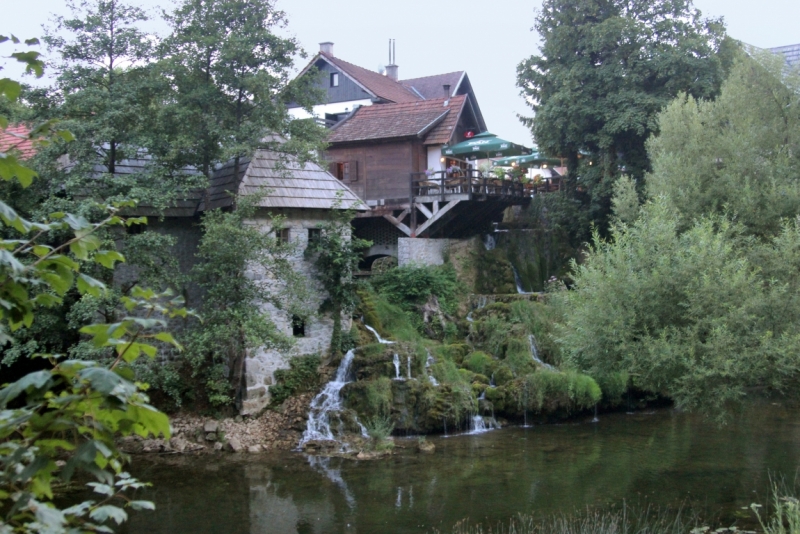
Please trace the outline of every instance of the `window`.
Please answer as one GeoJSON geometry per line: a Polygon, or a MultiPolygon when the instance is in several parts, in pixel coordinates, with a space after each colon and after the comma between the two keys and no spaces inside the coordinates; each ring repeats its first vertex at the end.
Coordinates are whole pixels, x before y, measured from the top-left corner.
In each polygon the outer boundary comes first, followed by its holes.
{"type": "Polygon", "coordinates": [[[296,315],[292,315],[292,333],[293,337],[305,337],[305,323],[303,319],[296,315]]]}
{"type": "Polygon", "coordinates": [[[321,236],[321,229],[317,228],[308,228],[308,244],[311,245],[319,243],[321,236]]]}
{"type": "Polygon", "coordinates": [[[276,230],[276,239],[279,244],[288,244],[290,235],[290,228],[282,228],[276,230]]]}
{"type": "Polygon", "coordinates": [[[331,73],[330,76],[330,87],[338,87],[339,85],[339,73],[331,73]]]}

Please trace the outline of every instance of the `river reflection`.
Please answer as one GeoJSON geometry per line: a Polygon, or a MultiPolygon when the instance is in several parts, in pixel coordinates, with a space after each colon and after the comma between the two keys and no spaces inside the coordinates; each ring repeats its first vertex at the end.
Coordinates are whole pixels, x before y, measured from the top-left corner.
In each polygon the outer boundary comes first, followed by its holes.
{"type": "Polygon", "coordinates": [[[459,519],[496,522],[522,512],[546,515],[591,506],[619,506],[623,502],[722,511],[728,521],[734,521],[734,511],[753,502],[765,502],[771,472],[793,476],[800,461],[800,414],[782,407],[766,405],[748,411],[735,423],[720,429],[696,416],[665,410],[648,413],[601,415],[599,424],[581,423],[504,429],[483,434],[430,438],[437,450],[431,456],[403,450],[387,460],[358,462],[349,460],[308,457],[298,453],[240,456],[229,455],[190,457],[136,458],[134,474],[155,484],[144,497],[156,501],[156,512],[134,514],[125,531],[132,533],[326,533],[425,532],[434,527],[447,531],[459,519]]]}

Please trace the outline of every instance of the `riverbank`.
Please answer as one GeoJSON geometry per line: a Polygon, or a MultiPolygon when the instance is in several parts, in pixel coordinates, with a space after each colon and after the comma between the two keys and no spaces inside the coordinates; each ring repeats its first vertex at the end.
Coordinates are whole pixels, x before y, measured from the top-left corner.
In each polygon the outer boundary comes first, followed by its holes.
{"type": "Polygon", "coordinates": [[[256,453],[272,450],[291,450],[296,448],[305,429],[309,405],[314,394],[307,393],[288,398],[279,408],[266,410],[255,416],[239,416],[221,419],[195,414],[178,413],[170,417],[172,435],[169,440],[159,439],[143,439],[137,436],[126,438],[119,443],[124,452],[132,454],[164,454],[229,452],[246,453],[256,453]]]}

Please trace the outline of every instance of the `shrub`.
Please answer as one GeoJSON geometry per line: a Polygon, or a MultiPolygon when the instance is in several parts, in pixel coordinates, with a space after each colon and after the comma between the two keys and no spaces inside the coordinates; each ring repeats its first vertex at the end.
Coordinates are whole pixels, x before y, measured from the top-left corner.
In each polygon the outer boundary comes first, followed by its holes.
{"type": "Polygon", "coordinates": [[[413,265],[400,267],[393,269],[373,278],[371,282],[378,292],[391,302],[396,303],[406,310],[416,312],[416,307],[426,301],[432,296],[436,296],[443,311],[448,314],[454,314],[457,303],[458,286],[455,269],[449,263],[441,266],[419,266],[413,265]]]}
{"type": "Polygon", "coordinates": [[[465,358],[464,363],[465,367],[474,373],[489,376],[492,374],[495,366],[495,362],[491,356],[482,352],[473,352],[465,358]]]}
{"type": "Polygon", "coordinates": [[[276,406],[281,404],[288,398],[298,393],[315,390],[319,385],[319,377],[318,368],[321,363],[321,358],[317,355],[309,355],[290,358],[289,365],[289,369],[280,369],[274,372],[276,384],[270,387],[271,401],[271,406],[276,406]]]}

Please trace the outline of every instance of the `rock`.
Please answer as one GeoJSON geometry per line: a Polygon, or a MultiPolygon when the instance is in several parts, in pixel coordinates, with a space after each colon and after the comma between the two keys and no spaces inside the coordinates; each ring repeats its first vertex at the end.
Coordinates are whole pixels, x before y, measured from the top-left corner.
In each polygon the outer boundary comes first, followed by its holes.
{"type": "Polygon", "coordinates": [[[230,438],[228,441],[228,448],[233,452],[241,452],[243,448],[243,447],[240,441],[236,438],[230,438]]]}
{"type": "Polygon", "coordinates": [[[241,415],[237,415],[235,418],[235,422],[240,423],[244,422],[243,421],[243,417],[241,415]]]}
{"type": "Polygon", "coordinates": [[[247,449],[248,453],[258,453],[262,452],[262,448],[261,445],[252,445],[254,446],[249,446],[247,449]]]}
{"type": "Polygon", "coordinates": [[[431,453],[435,452],[435,446],[433,443],[426,441],[422,441],[418,443],[418,448],[419,452],[426,453],[431,453]]]}
{"type": "Polygon", "coordinates": [[[206,421],[203,428],[205,433],[215,433],[217,432],[219,428],[219,424],[218,422],[213,420],[208,420],[210,421],[206,421]]]}
{"type": "Polygon", "coordinates": [[[216,451],[222,451],[223,449],[223,444],[220,442],[215,442],[213,448],[216,451]]]}
{"type": "Polygon", "coordinates": [[[211,442],[217,441],[217,434],[215,433],[207,433],[205,437],[205,440],[211,442]]]}

